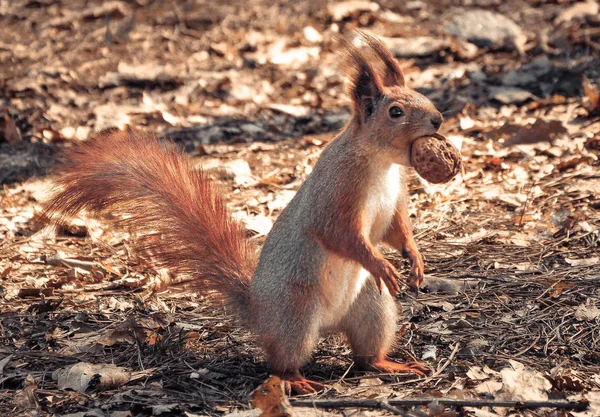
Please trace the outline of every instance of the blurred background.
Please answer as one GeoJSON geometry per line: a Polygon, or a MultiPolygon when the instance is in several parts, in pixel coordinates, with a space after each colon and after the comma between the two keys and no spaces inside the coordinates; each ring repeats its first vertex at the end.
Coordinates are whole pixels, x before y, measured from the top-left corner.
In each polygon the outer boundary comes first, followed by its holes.
{"type": "Polygon", "coordinates": [[[4,121],[0,133],[0,182],[10,182],[44,172],[47,156],[54,150],[53,143],[84,138],[91,132],[126,124],[151,129],[182,143],[190,151],[202,144],[280,140],[337,130],[347,120],[348,110],[333,34],[352,38],[352,28],[359,28],[382,37],[400,60],[410,84],[431,98],[446,117],[445,131],[468,130],[471,137],[509,119],[513,122],[537,112],[558,112],[568,122],[598,107],[597,82],[600,75],[600,17],[597,1],[505,1],[493,0],[449,1],[381,1],[355,0],[339,2],[303,1],[108,1],[2,0],[0,8],[0,88],[4,121]],[[457,113],[478,121],[459,123],[457,113]],[[572,102],[583,104],[569,111],[572,102]]]}

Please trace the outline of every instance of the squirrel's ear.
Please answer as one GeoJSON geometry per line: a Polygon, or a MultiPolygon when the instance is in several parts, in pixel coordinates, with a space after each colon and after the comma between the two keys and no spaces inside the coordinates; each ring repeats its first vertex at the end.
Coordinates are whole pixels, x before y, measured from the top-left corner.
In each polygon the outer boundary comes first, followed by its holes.
{"type": "Polygon", "coordinates": [[[358,30],[357,32],[362,40],[369,45],[379,59],[383,62],[385,73],[383,77],[383,85],[387,87],[396,86],[405,86],[404,74],[390,50],[384,45],[382,41],[373,36],[358,30]]]}
{"type": "Polygon", "coordinates": [[[379,78],[370,64],[365,59],[356,48],[344,39],[338,38],[343,49],[346,66],[346,72],[349,79],[349,93],[354,105],[355,113],[360,121],[364,122],[374,113],[376,105],[379,100],[383,95],[383,86],[379,78]]]}

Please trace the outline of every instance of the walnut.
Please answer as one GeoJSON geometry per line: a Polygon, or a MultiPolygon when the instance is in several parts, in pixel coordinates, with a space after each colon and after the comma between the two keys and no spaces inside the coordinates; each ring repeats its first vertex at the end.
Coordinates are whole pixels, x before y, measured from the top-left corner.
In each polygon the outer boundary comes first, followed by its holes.
{"type": "Polygon", "coordinates": [[[461,165],[461,156],[459,150],[447,139],[443,135],[436,134],[433,136],[427,136],[419,138],[412,144],[411,151],[411,163],[419,175],[430,183],[444,183],[449,181],[460,171],[461,165]]]}

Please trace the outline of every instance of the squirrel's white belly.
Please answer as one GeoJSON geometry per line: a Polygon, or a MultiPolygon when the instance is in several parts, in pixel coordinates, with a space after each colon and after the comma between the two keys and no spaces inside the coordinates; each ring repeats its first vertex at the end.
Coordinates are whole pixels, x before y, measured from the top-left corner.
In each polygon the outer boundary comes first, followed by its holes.
{"type": "Polygon", "coordinates": [[[370,273],[363,268],[356,262],[350,262],[334,255],[328,260],[325,270],[327,277],[324,281],[324,289],[322,299],[322,307],[321,328],[327,331],[335,328],[359,294],[366,280],[370,279],[370,273]]]}
{"type": "Polygon", "coordinates": [[[396,210],[398,204],[398,200],[403,186],[400,166],[396,164],[392,164],[388,171],[378,178],[374,178],[369,188],[365,203],[365,211],[364,226],[373,244],[376,245],[383,239],[385,234],[388,229],[396,210]]]}
{"type": "MultiPolygon", "coordinates": [[[[371,279],[369,273],[357,263],[329,254],[324,270],[323,313],[321,324],[322,328],[334,328],[348,310],[360,292],[367,279],[371,279]]],[[[375,246],[382,240],[391,222],[396,210],[402,186],[402,178],[399,165],[393,164],[385,175],[375,180],[370,186],[367,197],[364,223],[365,231],[369,236],[375,246]]]]}

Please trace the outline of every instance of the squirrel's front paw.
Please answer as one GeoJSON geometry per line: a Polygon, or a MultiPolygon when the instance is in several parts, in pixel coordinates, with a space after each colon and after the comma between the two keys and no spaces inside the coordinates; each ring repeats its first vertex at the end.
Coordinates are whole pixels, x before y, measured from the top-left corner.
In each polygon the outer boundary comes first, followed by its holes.
{"type": "Polygon", "coordinates": [[[375,280],[379,289],[380,293],[383,291],[383,284],[385,284],[389,291],[392,296],[396,295],[400,290],[398,282],[399,276],[398,272],[395,268],[388,260],[382,259],[373,274],[375,280]]]}
{"type": "Polygon", "coordinates": [[[424,275],[424,263],[421,256],[418,252],[414,260],[411,260],[412,265],[411,270],[408,281],[408,284],[412,291],[417,293],[423,281],[424,275]]]}
{"type": "Polygon", "coordinates": [[[411,266],[411,270],[408,279],[408,284],[410,288],[413,293],[418,294],[419,289],[423,281],[424,275],[424,263],[423,258],[420,253],[416,249],[411,251],[405,249],[403,252],[403,255],[410,260],[411,266]]]}

